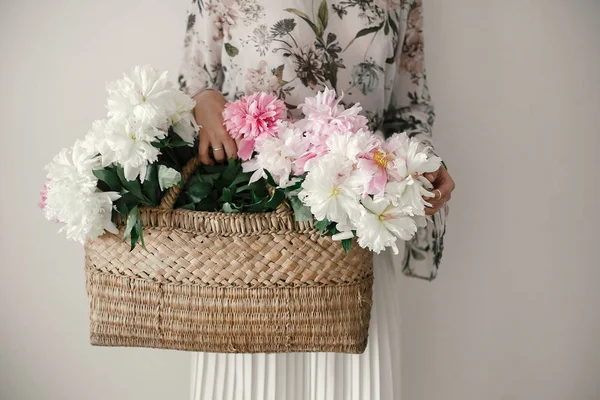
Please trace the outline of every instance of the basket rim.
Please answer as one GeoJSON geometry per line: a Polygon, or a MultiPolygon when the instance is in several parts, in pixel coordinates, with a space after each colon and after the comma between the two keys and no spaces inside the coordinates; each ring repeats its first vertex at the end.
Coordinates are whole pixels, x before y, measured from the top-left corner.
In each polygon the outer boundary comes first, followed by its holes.
{"type": "MultiPolygon", "coordinates": [[[[139,210],[139,217],[144,227],[179,229],[190,232],[205,233],[252,235],[258,234],[294,232],[303,233],[320,233],[314,226],[313,221],[296,221],[291,210],[282,209],[273,211],[254,213],[245,212],[239,213],[227,213],[220,211],[199,211],[183,209],[167,209],[158,207],[142,206],[139,210]]],[[[116,225],[119,229],[125,225],[117,212],[116,225]]]]}
{"type": "Polygon", "coordinates": [[[182,208],[178,208],[170,209],[163,208],[150,206],[140,206],[139,209],[140,211],[145,210],[150,210],[164,212],[175,212],[185,214],[189,213],[200,216],[203,215],[213,217],[218,217],[230,219],[230,218],[238,216],[240,217],[245,216],[254,216],[258,215],[271,216],[278,216],[293,217],[293,212],[289,210],[277,210],[262,212],[250,212],[228,213],[221,211],[202,211],[190,210],[182,208]]]}

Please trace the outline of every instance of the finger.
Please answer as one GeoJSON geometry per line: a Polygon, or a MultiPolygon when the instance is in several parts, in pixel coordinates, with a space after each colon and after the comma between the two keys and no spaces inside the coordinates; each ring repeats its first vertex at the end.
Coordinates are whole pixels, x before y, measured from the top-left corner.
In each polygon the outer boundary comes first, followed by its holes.
{"type": "Polygon", "coordinates": [[[436,187],[429,189],[427,189],[428,193],[423,195],[422,198],[429,202],[433,201],[437,201],[441,200],[444,196],[444,194],[441,190],[436,187]]]}
{"type": "Polygon", "coordinates": [[[450,179],[444,179],[443,181],[442,179],[434,190],[436,194],[436,196],[440,194],[441,191],[441,199],[443,199],[447,200],[454,188],[454,182],[450,179]]]}
{"type": "Polygon", "coordinates": [[[440,169],[440,174],[438,178],[438,184],[441,185],[445,186],[448,190],[449,193],[453,191],[455,188],[455,183],[453,179],[444,167],[440,169]]]}
{"type": "Polygon", "coordinates": [[[425,202],[426,200],[430,205],[431,206],[425,205],[425,208],[438,208],[442,206],[445,201],[444,199],[436,200],[432,198],[425,198],[425,202]]]}
{"type": "Polygon", "coordinates": [[[212,144],[213,149],[212,151],[213,157],[216,161],[220,163],[224,161],[225,159],[225,152],[223,144],[212,144]]]}
{"type": "Polygon", "coordinates": [[[437,207],[426,207],[425,210],[425,214],[428,215],[432,215],[436,213],[440,208],[440,206],[435,206],[437,207]]]}
{"type": "Polygon", "coordinates": [[[199,134],[199,145],[198,152],[199,158],[201,163],[205,165],[210,165],[214,164],[214,162],[210,157],[208,151],[209,143],[208,138],[205,132],[203,132],[199,134]]]}
{"type": "Polygon", "coordinates": [[[440,169],[437,170],[433,172],[425,173],[424,176],[428,181],[432,183],[436,181],[440,174],[440,169]]]}
{"type": "Polygon", "coordinates": [[[224,141],[223,145],[226,155],[228,159],[230,158],[237,159],[237,148],[236,143],[232,138],[224,141]]]}
{"type": "Polygon", "coordinates": [[[447,204],[450,199],[449,198],[444,198],[440,200],[434,201],[428,200],[432,207],[426,206],[425,207],[425,211],[426,215],[432,215],[434,214],[444,207],[448,207],[447,204]]]}
{"type": "Polygon", "coordinates": [[[440,196],[441,190],[434,189],[432,192],[434,193],[434,197],[422,196],[424,200],[431,205],[425,205],[425,211],[427,215],[431,215],[438,211],[449,199],[449,195],[443,195],[443,193],[441,198],[440,196]]]}

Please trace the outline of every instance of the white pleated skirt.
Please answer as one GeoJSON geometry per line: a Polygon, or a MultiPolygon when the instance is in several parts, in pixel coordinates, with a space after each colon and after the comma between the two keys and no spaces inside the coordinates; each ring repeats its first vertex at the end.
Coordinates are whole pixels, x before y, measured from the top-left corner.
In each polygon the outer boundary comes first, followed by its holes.
{"type": "Polygon", "coordinates": [[[361,354],[353,354],[325,352],[301,353],[261,353],[235,354],[206,352],[192,353],[191,384],[191,400],[400,400],[400,310],[399,281],[403,276],[400,265],[402,254],[395,255],[389,250],[374,256],[373,303],[371,313],[368,342],[365,352],[361,354]]]}

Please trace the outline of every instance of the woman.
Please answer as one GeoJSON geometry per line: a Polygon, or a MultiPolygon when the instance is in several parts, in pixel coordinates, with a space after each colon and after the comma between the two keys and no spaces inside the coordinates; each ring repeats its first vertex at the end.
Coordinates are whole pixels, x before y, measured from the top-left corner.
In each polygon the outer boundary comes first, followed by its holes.
{"type": "MultiPolygon", "coordinates": [[[[423,59],[422,0],[192,0],[189,10],[179,82],[182,89],[196,100],[195,116],[201,128],[199,132],[199,154],[203,164],[212,164],[237,156],[236,142],[224,129],[221,113],[226,102],[256,91],[274,91],[291,109],[327,86],[343,94],[344,105],[360,103],[372,129],[388,134],[403,131],[430,146],[434,111],[429,96],[423,59]]],[[[369,399],[392,400],[400,397],[399,377],[400,341],[398,281],[403,274],[428,279],[434,278],[441,259],[447,204],[455,184],[444,167],[426,177],[434,184],[435,198],[427,198],[432,205],[426,212],[433,217],[426,228],[421,228],[413,240],[405,244],[403,255],[395,256],[389,251],[374,256],[374,300],[367,350],[362,354],[320,353],[241,354],[195,353],[192,374],[192,399],[266,399],[305,400],[369,399]]]]}

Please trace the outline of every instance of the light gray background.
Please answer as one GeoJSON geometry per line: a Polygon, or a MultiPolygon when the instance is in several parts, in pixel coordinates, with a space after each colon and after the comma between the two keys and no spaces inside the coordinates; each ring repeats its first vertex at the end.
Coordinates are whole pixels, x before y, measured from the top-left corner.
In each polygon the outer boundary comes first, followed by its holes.
{"type": "MultiPolygon", "coordinates": [[[[425,0],[426,55],[431,89],[438,115],[435,127],[437,150],[444,156],[458,185],[452,200],[444,260],[439,278],[432,285],[407,278],[399,289],[403,293],[403,400],[600,400],[600,263],[597,256],[600,223],[597,211],[600,92],[600,2],[592,0],[447,0],[425,0]]],[[[175,72],[180,62],[187,0],[19,1],[0,2],[0,122],[0,237],[0,399],[115,400],[188,399],[190,356],[184,352],[99,348],[89,346],[82,246],[65,240],[36,208],[45,173],[42,168],[56,152],[87,132],[92,120],[104,116],[104,84],[135,64],[146,63],[175,72]]]]}

